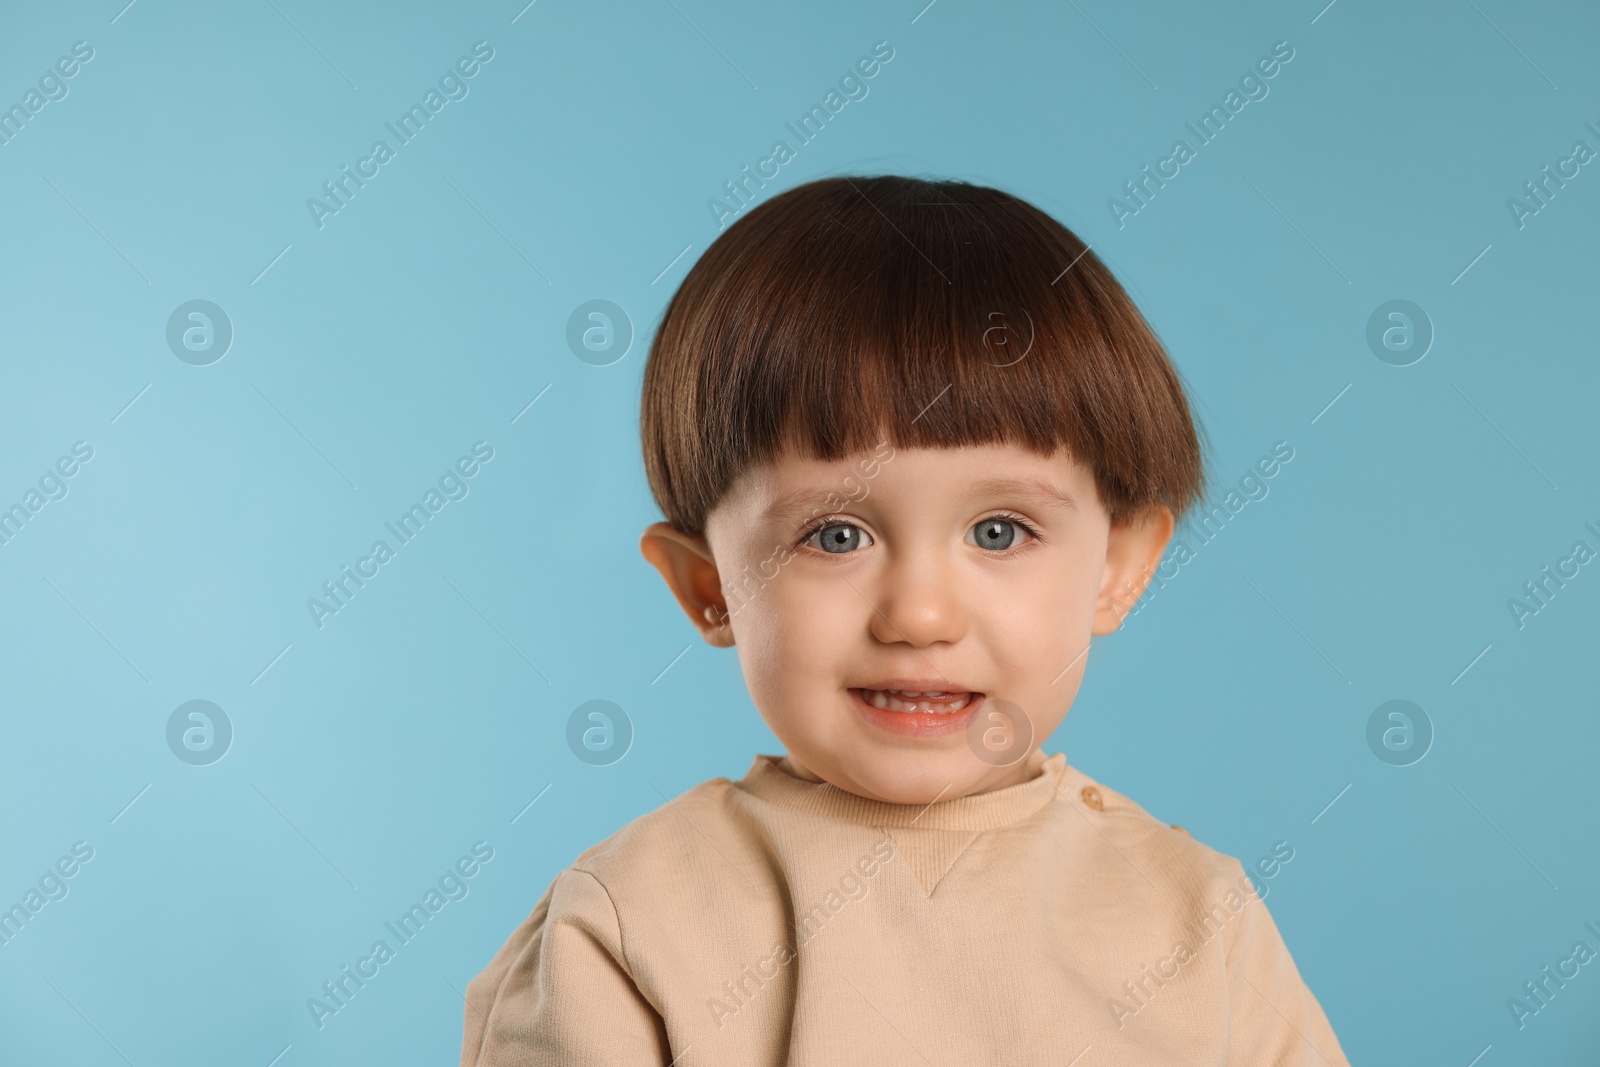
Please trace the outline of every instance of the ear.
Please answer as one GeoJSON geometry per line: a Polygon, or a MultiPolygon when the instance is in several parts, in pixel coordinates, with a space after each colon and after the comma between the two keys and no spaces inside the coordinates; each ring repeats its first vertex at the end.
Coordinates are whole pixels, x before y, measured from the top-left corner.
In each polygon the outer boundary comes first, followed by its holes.
{"type": "Polygon", "coordinates": [[[717,647],[731,647],[734,642],[718,571],[705,536],[685,534],[666,522],[656,522],[645,528],[640,541],[641,553],[660,573],[689,619],[707,642],[717,647]]]}
{"type": "Polygon", "coordinates": [[[1151,581],[1174,530],[1174,516],[1164,505],[1150,505],[1126,522],[1111,527],[1108,535],[1106,564],[1096,604],[1092,630],[1093,635],[1105,635],[1115,632],[1151,581]]]}

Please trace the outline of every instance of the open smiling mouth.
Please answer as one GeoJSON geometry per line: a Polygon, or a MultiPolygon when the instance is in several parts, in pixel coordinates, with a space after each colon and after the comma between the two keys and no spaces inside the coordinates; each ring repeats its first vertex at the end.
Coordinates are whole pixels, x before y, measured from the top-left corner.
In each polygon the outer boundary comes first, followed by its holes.
{"type": "Polygon", "coordinates": [[[854,690],[864,701],[878,710],[903,713],[924,713],[940,715],[954,714],[964,709],[976,694],[969,692],[941,691],[912,691],[893,689],[870,689],[859,687],[854,690]]]}
{"type": "Polygon", "coordinates": [[[964,732],[985,701],[984,693],[951,688],[935,689],[925,681],[917,688],[899,679],[901,686],[879,688],[849,687],[850,702],[861,719],[875,730],[900,737],[931,740],[964,732]]]}

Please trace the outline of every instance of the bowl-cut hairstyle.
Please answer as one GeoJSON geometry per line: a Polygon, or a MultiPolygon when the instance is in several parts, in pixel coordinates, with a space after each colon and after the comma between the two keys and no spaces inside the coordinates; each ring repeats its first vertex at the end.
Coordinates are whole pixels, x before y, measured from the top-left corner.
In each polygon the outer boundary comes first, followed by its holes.
{"type": "Polygon", "coordinates": [[[1206,488],[1200,442],[1180,378],[1150,326],[1104,264],[1068,228],[1016,195],[966,182],[887,175],[827,178],[803,184],[748,210],[717,238],[689,271],[665,310],[644,368],[640,419],[643,453],[650,489],[668,522],[686,534],[703,534],[707,516],[742,472],[778,458],[786,450],[825,460],[841,460],[888,442],[896,448],[1013,444],[1047,456],[1061,448],[1092,471],[1100,501],[1114,525],[1124,523],[1150,504],[1164,504],[1180,519],[1206,488]]]}

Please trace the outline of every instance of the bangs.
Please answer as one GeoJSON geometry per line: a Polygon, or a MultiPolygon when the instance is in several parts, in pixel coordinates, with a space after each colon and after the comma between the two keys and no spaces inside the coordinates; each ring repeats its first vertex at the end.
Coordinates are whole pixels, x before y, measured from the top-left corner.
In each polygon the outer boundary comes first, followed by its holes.
{"type": "Polygon", "coordinates": [[[667,309],[646,364],[640,427],[652,490],[667,519],[684,532],[702,533],[706,515],[742,470],[774,460],[784,451],[835,461],[888,442],[898,449],[1010,444],[1048,456],[1061,448],[1092,471],[1103,506],[1118,523],[1146,504],[1165,503],[1179,518],[1204,490],[1199,445],[1181,383],[1154,334],[1105,266],[1069,230],[1022,200],[982,186],[888,176],[826,179],[798,187],[750,210],[719,237],[689,272],[667,309]]]}

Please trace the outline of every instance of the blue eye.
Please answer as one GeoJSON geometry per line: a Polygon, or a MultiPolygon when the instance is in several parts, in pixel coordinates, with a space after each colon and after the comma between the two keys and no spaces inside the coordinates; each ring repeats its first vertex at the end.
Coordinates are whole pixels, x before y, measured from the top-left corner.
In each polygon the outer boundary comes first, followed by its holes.
{"type": "Polygon", "coordinates": [[[821,550],[835,554],[846,554],[860,547],[865,534],[858,527],[844,522],[822,526],[805,537],[806,542],[816,539],[821,550]]]}
{"type": "Polygon", "coordinates": [[[1000,516],[994,516],[984,520],[972,527],[977,545],[991,551],[1003,551],[1012,547],[1017,541],[1017,534],[1019,530],[1031,537],[1036,537],[1033,530],[1018,519],[1000,516]]]}
{"type": "MultiPolygon", "coordinates": [[[[1039,539],[1037,532],[1026,522],[1019,517],[1006,514],[992,516],[970,527],[973,538],[969,542],[994,553],[1002,553],[1020,544],[1039,539]],[[1019,532],[1026,536],[1019,539],[1019,532]]],[[[871,536],[853,523],[822,520],[800,536],[798,544],[811,546],[828,554],[845,555],[874,544],[871,536]]]]}

